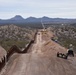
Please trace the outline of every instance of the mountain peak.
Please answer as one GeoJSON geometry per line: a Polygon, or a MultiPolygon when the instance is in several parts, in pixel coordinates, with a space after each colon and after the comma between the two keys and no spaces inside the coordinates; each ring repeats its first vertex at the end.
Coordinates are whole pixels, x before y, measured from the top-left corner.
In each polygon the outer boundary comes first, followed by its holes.
{"type": "Polygon", "coordinates": [[[24,18],[22,16],[18,15],[14,16],[16,17],[11,18],[11,20],[24,20],[24,18]]]}
{"type": "Polygon", "coordinates": [[[29,19],[38,19],[35,17],[29,16],[31,17],[26,18],[29,19]]]}
{"type": "Polygon", "coordinates": [[[43,18],[47,19],[45,18],[49,19],[49,17],[45,16],[41,17],[43,18]]]}

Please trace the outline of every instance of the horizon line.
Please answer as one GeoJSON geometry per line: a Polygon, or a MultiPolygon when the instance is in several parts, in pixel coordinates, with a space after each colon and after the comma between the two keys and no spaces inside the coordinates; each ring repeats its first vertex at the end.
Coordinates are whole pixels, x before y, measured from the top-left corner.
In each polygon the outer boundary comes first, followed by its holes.
{"type": "Polygon", "coordinates": [[[55,19],[53,18],[57,18],[61,19],[59,18],[64,19],[76,19],[75,17],[55,17],[43,16],[38,17],[36,16],[30,16],[26,17],[26,18],[21,15],[17,15],[13,16],[12,18],[12,16],[8,18],[0,18],[2,20],[7,20],[15,17],[16,16],[20,16],[24,19],[31,18],[29,17],[37,18],[41,18],[45,17],[55,19]]]}

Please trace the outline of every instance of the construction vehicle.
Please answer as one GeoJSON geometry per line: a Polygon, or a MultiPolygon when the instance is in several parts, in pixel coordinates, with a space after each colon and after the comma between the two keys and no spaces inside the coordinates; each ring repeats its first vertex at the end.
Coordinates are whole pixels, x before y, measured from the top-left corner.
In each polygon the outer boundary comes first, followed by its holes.
{"type": "Polygon", "coordinates": [[[73,56],[74,58],[73,46],[74,45],[70,44],[68,49],[68,53],[66,53],[70,56],[73,56]]]}
{"type": "Polygon", "coordinates": [[[62,58],[67,59],[68,56],[66,52],[66,54],[57,52],[57,57],[58,57],[62,58]]]}
{"type": "Polygon", "coordinates": [[[74,58],[74,52],[71,50],[69,50],[67,54],[69,56],[73,56],[74,58]]]}
{"type": "Polygon", "coordinates": [[[74,58],[74,52],[71,50],[69,50],[67,54],[66,52],[66,54],[57,52],[57,57],[63,58],[66,59],[69,57],[67,56],[73,56],[74,58]]]}

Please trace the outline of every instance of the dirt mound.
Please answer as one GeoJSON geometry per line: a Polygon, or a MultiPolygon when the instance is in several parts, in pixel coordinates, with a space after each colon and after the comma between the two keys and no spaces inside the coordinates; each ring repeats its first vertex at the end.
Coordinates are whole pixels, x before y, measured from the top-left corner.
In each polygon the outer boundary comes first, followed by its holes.
{"type": "MultiPolygon", "coordinates": [[[[76,72],[76,63],[75,65],[76,59],[72,58],[74,59],[70,58],[67,60],[59,58],[53,58],[55,57],[51,58],[53,57],[48,57],[38,54],[24,54],[22,55],[17,56],[19,57],[15,57],[14,61],[11,62],[11,61],[8,62],[6,71],[5,72],[3,75],[65,75],[63,74],[68,75],[75,75],[76,74],[75,70],[76,72]]],[[[10,58],[12,59],[15,55],[10,58]]]]}
{"type": "Polygon", "coordinates": [[[50,36],[49,36],[47,31],[47,34],[42,34],[42,32],[38,32],[41,34],[37,34],[36,42],[34,43],[31,49],[32,51],[30,53],[24,54],[16,54],[12,56],[6,66],[7,67],[5,71],[2,75],[76,75],[76,62],[75,64],[76,60],[76,54],[75,57],[68,57],[67,61],[66,59],[58,58],[56,55],[56,54],[58,51],[64,53],[66,53],[67,52],[65,48],[60,46],[60,45],[50,39],[50,36]],[[48,38],[47,36],[48,34],[48,38]]]}

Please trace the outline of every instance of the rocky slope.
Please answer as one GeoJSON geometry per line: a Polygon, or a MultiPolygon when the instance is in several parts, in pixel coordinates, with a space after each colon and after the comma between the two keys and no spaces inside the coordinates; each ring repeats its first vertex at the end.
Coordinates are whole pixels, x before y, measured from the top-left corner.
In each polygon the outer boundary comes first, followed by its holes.
{"type": "Polygon", "coordinates": [[[49,29],[52,30],[54,33],[55,37],[59,38],[58,39],[59,44],[60,44],[65,47],[68,48],[69,46],[69,44],[73,44],[74,50],[75,52],[76,50],[76,27],[71,25],[64,25],[56,26],[57,25],[53,26],[49,29]]]}
{"type": "Polygon", "coordinates": [[[2,62],[2,58],[3,60],[5,56],[6,58],[7,53],[4,48],[3,49],[0,45],[0,62],[2,62]]]}
{"type": "Polygon", "coordinates": [[[25,47],[26,44],[29,43],[30,40],[32,39],[35,32],[35,30],[30,28],[22,28],[15,25],[7,25],[3,26],[0,26],[0,45],[2,45],[6,50],[10,48],[11,46],[15,44],[16,45],[19,47],[25,47]]]}

